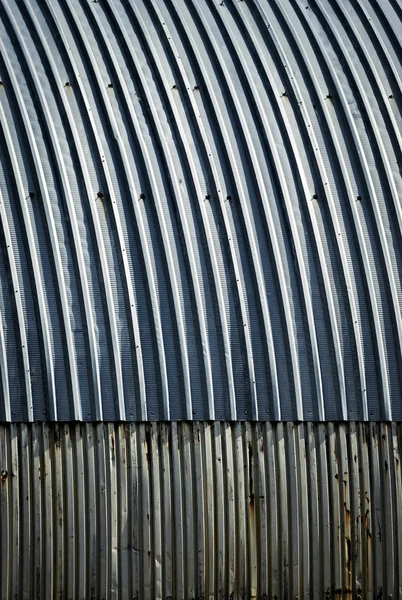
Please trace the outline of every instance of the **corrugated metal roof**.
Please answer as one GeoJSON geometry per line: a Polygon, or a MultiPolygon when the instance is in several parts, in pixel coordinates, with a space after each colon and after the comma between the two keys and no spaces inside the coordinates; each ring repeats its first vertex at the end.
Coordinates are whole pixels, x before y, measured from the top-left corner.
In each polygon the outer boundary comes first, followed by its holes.
{"type": "Polygon", "coordinates": [[[121,420],[244,419],[277,420],[402,419],[401,362],[402,183],[401,120],[402,93],[401,8],[399,0],[244,0],[0,0],[0,364],[2,420],[121,420]]]}
{"type": "Polygon", "coordinates": [[[134,600],[185,599],[256,600],[310,598],[315,600],[399,598],[402,584],[401,424],[357,423],[321,423],[186,423],[106,424],[7,424],[0,427],[0,597],[5,599],[18,598],[38,599],[71,598],[134,600]]]}

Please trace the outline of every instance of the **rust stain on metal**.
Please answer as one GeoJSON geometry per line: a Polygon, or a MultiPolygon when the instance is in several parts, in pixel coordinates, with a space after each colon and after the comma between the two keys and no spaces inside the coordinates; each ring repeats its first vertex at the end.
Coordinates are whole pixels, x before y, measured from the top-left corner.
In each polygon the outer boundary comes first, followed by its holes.
{"type": "Polygon", "coordinates": [[[114,432],[111,432],[110,436],[111,440],[111,446],[112,460],[115,460],[115,436],[114,432]]]}

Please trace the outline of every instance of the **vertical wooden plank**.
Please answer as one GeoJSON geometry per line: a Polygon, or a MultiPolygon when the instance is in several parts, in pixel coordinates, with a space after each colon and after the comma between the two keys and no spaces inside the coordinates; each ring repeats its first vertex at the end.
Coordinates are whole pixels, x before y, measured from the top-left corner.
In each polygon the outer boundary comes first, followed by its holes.
{"type": "Polygon", "coordinates": [[[395,517],[394,521],[396,545],[395,577],[396,597],[402,598],[402,488],[401,465],[401,439],[402,441],[401,423],[391,423],[392,441],[393,467],[395,482],[395,490],[394,494],[395,502],[395,517]]]}
{"type": "Polygon", "coordinates": [[[317,600],[322,597],[325,588],[320,579],[322,574],[320,568],[321,555],[324,551],[320,534],[320,518],[321,514],[320,507],[322,501],[320,497],[320,483],[318,459],[319,451],[317,436],[319,427],[313,423],[309,422],[306,425],[307,438],[306,441],[307,452],[306,457],[306,463],[308,482],[308,503],[310,530],[309,575],[310,581],[309,590],[309,594],[313,600],[317,600]]]}
{"type": "Polygon", "coordinates": [[[381,423],[379,432],[381,441],[380,448],[380,458],[382,509],[382,533],[384,553],[383,591],[387,596],[396,594],[395,575],[395,529],[396,517],[392,484],[393,475],[391,472],[393,465],[392,455],[390,452],[390,446],[392,449],[392,441],[389,423],[381,423]]]}
{"type": "Polygon", "coordinates": [[[362,528],[364,521],[364,502],[362,492],[360,485],[360,467],[361,463],[360,459],[359,446],[360,440],[358,427],[355,422],[350,422],[349,427],[349,465],[350,499],[351,529],[352,563],[352,586],[353,592],[357,595],[363,593],[363,569],[362,538],[362,528]]]}
{"type": "Polygon", "coordinates": [[[119,560],[118,556],[120,544],[118,524],[119,517],[118,512],[119,501],[120,501],[117,484],[117,459],[119,439],[118,429],[119,425],[112,423],[108,423],[104,433],[107,433],[107,445],[105,448],[105,470],[100,466],[102,474],[104,473],[105,479],[106,499],[109,536],[106,547],[106,554],[109,574],[108,591],[108,595],[112,600],[117,599],[119,592],[119,560]]]}
{"type": "Polygon", "coordinates": [[[381,500],[383,491],[382,488],[380,458],[381,434],[381,429],[379,423],[370,423],[370,442],[369,447],[370,469],[371,493],[372,525],[372,533],[374,541],[373,548],[374,552],[373,559],[374,585],[374,594],[378,596],[382,594],[384,577],[384,541],[383,537],[385,532],[383,524],[382,504],[381,500]]]}
{"type": "Polygon", "coordinates": [[[193,439],[192,430],[192,425],[185,423],[181,423],[182,435],[182,463],[181,467],[182,481],[183,507],[183,525],[184,529],[183,533],[184,545],[184,563],[185,597],[191,598],[195,596],[195,548],[196,544],[194,516],[195,503],[194,502],[194,475],[192,463],[192,443],[193,439]]]}
{"type": "Polygon", "coordinates": [[[10,498],[11,472],[11,464],[9,458],[9,450],[10,444],[9,439],[10,425],[0,425],[0,592],[2,600],[7,600],[11,594],[11,571],[12,549],[13,541],[10,529],[10,498]]]}
{"type": "Polygon", "coordinates": [[[257,455],[257,445],[255,437],[255,428],[248,422],[246,422],[244,433],[244,454],[245,476],[245,492],[246,522],[247,534],[245,541],[247,548],[247,583],[248,593],[252,598],[256,597],[258,573],[257,566],[257,525],[256,527],[257,512],[256,508],[257,502],[256,498],[258,482],[256,464],[258,460],[257,455]]]}
{"type": "Polygon", "coordinates": [[[277,423],[276,427],[277,461],[278,508],[279,522],[278,540],[280,589],[279,596],[287,597],[291,594],[290,585],[290,575],[289,570],[291,566],[290,560],[289,543],[289,524],[288,485],[289,477],[286,456],[285,427],[282,423],[277,423]]]}
{"type": "Polygon", "coordinates": [[[212,450],[213,454],[210,458],[213,466],[214,486],[214,511],[216,520],[215,533],[215,556],[216,560],[215,567],[215,595],[222,598],[225,594],[225,566],[226,554],[225,531],[225,516],[226,510],[224,490],[223,459],[221,432],[221,426],[220,422],[214,422],[211,428],[212,438],[212,450]]]}
{"type": "Polygon", "coordinates": [[[206,527],[207,567],[205,575],[206,579],[205,594],[207,598],[213,598],[215,595],[215,582],[216,578],[215,567],[215,533],[214,502],[214,488],[213,467],[211,458],[212,456],[212,427],[208,423],[204,422],[202,426],[202,435],[204,454],[204,469],[206,504],[206,527]]]}
{"type": "Polygon", "coordinates": [[[149,463],[152,459],[151,454],[151,447],[147,433],[146,424],[139,424],[138,455],[139,476],[140,516],[140,546],[141,550],[140,559],[140,579],[141,583],[140,592],[140,598],[144,598],[144,600],[151,600],[152,596],[151,579],[151,525],[152,513],[150,499],[149,477],[150,471],[149,463]]]}
{"type": "Polygon", "coordinates": [[[31,459],[30,430],[29,425],[22,423],[19,426],[20,445],[19,450],[20,474],[20,487],[21,525],[21,542],[20,565],[20,578],[21,598],[30,600],[31,571],[32,533],[31,492],[31,459]]]}
{"type": "Polygon", "coordinates": [[[130,434],[130,486],[131,496],[130,509],[132,513],[131,526],[131,543],[132,547],[131,560],[131,576],[132,580],[131,587],[131,592],[132,598],[139,598],[141,586],[140,569],[141,541],[140,537],[142,524],[141,516],[139,482],[140,478],[139,471],[139,452],[138,448],[139,442],[139,426],[136,424],[132,424],[130,434]]]}
{"type": "Polygon", "coordinates": [[[359,444],[360,460],[360,484],[362,492],[362,511],[363,515],[362,528],[362,549],[364,562],[363,567],[364,571],[363,582],[363,590],[368,598],[372,597],[374,586],[373,557],[372,509],[372,494],[370,476],[370,453],[369,449],[370,443],[370,435],[371,423],[359,423],[358,426],[360,442],[359,444]]]}
{"type": "Polygon", "coordinates": [[[130,581],[131,577],[130,560],[131,547],[129,542],[130,538],[131,514],[129,508],[128,485],[128,456],[127,441],[129,436],[130,428],[128,424],[123,423],[116,426],[116,438],[117,488],[118,492],[117,507],[117,527],[118,549],[118,597],[122,600],[133,600],[130,591],[130,581]]]}
{"type": "Polygon", "coordinates": [[[65,539],[63,561],[65,575],[63,589],[64,593],[64,597],[73,598],[75,593],[76,587],[75,583],[78,576],[77,570],[79,565],[76,553],[76,537],[78,530],[76,519],[75,501],[77,497],[76,480],[74,469],[74,452],[77,444],[76,433],[76,426],[73,424],[64,424],[62,427],[62,460],[64,475],[63,482],[64,496],[64,525],[65,539]]]}
{"type": "Polygon", "coordinates": [[[94,427],[96,432],[95,455],[96,485],[95,489],[97,505],[97,527],[96,534],[97,556],[97,571],[96,578],[98,585],[98,597],[109,597],[110,593],[110,563],[109,559],[110,555],[110,524],[109,520],[110,516],[108,508],[108,496],[110,492],[108,485],[106,470],[106,462],[109,461],[109,449],[107,424],[97,423],[94,427]]]}
{"type": "Polygon", "coordinates": [[[54,442],[54,433],[53,429],[45,424],[42,425],[42,434],[43,470],[42,477],[43,507],[42,505],[43,514],[42,529],[41,534],[44,540],[43,547],[44,554],[42,564],[44,575],[44,587],[45,591],[44,596],[47,600],[55,597],[55,574],[53,566],[54,562],[54,549],[53,504],[54,500],[52,480],[52,462],[51,458],[53,450],[52,446],[54,442]]]}
{"type": "Polygon", "coordinates": [[[100,521],[98,514],[98,496],[105,492],[99,488],[96,466],[97,462],[96,458],[98,442],[97,437],[97,424],[86,424],[83,428],[83,434],[85,438],[84,450],[85,482],[85,502],[86,524],[86,538],[80,536],[81,555],[84,551],[86,556],[87,587],[86,594],[92,600],[101,596],[101,578],[98,574],[100,566],[98,559],[99,557],[100,527],[105,527],[105,523],[100,521]]]}
{"type": "Polygon", "coordinates": [[[255,427],[256,467],[256,489],[255,493],[256,507],[256,541],[258,578],[257,585],[257,597],[268,597],[269,574],[268,571],[268,544],[269,540],[268,533],[268,491],[266,485],[266,455],[267,451],[264,438],[264,423],[258,422],[255,427]]]}
{"type": "Polygon", "coordinates": [[[173,516],[172,497],[173,493],[172,486],[172,475],[171,454],[172,452],[171,441],[169,437],[170,429],[170,425],[165,423],[160,423],[160,446],[161,450],[160,467],[160,474],[162,497],[162,512],[163,516],[162,523],[162,568],[163,572],[162,579],[162,592],[164,597],[173,597],[173,579],[174,575],[173,552],[173,516]]]}
{"type": "Polygon", "coordinates": [[[52,569],[54,570],[55,586],[55,597],[61,600],[63,596],[64,568],[64,525],[65,517],[63,497],[63,476],[62,453],[62,444],[63,426],[59,424],[55,424],[53,428],[53,436],[51,436],[51,445],[52,466],[53,508],[54,549],[52,569]]]}
{"type": "Polygon", "coordinates": [[[225,482],[226,494],[225,498],[226,510],[225,521],[226,557],[226,589],[227,597],[234,596],[236,587],[236,567],[237,563],[236,544],[236,503],[235,499],[236,491],[235,487],[234,458],[234,453],[233,449],[234,445],[233,424],[225,422],[222,426],[223,428],[222,441],[225,459],[225,482]]]}
{"type": "MultiPolygon", "coordinates": [[[[320,509],[320,536],[321,542],[320,546],[321,552],[320,561],[321,583],[321,588],[326,596],[325,600],[329,600],[332,587],[332,572],[331,553],[332,535],[334,528],[330,511],[329,477],[328,460],[332,460],[330,453],[327,453],[327,447],[329,444],[329,433],[327,428],[327,424],[317,424],[318,450],[318,466],[320,509]]],[[[331,477],[335,477],[334,472],[331,477]]]]}
{"type": "Polygon", "coordinates": [[[234,463],[235,485],[235,512],[236,534],[236,547],[237,551],[236,566],[236,588],[238,596],[244,596],[247,592],[247,535],[246,522],[248,511],[246,505],[246,484],[245,480],[248,476],[244,451],[245,438],[243,436],[243,424],[237,422],[233,425],[234,441],[234,463]]]}
{"type": "Polygon", "coordinates": [[[206,557],[205,534],[205,509],[204,505],[205,499],[204,491],[203,468],[200,426],[200,422],[194,422],[192,429],[192,436],[194,475],[194,506],[195,512],[194,514],[196,543],[195,550],[195,597],[205,597],[205,577],[206,557]]]}
{"type": "Polygon", "coordinates": [[[87,447],[85,438],[88,430],[85,425],[78,423],[74,425],[73,452],[74,494],[74,504],[76,513],[74,518],[75,528],[75,558],[77,562],[76,567],[76,577],[75,594],[77,598],[84,598],[86,594],[86,583],[89,578],[89,560],[91,545],[91,534],[88,504],[88,499],[86,493],[86,481],[90,475],[86,469],[87,459],[85,455],[87,451],[87,447]]]}
{"type": "Polygon", "coordinates": [[[279,598],[280,592],[280,558],[278,549],[279,521],[279,505],[277,479],[278,478],[277,455],[277,447],[275,426],[270,423],[264,423],[264,439],[266,451],[266,472],[268,507],[268,518],[269,530],[268,537],[269,541],[268,550],[268,576],[269,588],[268,597],[275,597],[279,598]]]}
{"type": "Polygon", "coordinates": [[[310,545],[311,517],[311,513],[309,509],[309,495],[307,455],[306,445],[309,443],[306,438],[307,432],[307,424],[303,423],[295,424],[296,463],[297,483],[299,506],[298,520],[299,540],[299,596],[303,598],[310,595],[311,584],[310,577],[311,549],[310,545]]]}
{"type": "Polygon", "coordinates": [[[162,598],[162,518],[160,468],[159,441],[159,423],[148,423],[147,428],[150,433],[151,455],[151,459],[149,462],[150,473],[151,493],[152,515],[153,515],[152,524],[152,598],[162,598]]]}

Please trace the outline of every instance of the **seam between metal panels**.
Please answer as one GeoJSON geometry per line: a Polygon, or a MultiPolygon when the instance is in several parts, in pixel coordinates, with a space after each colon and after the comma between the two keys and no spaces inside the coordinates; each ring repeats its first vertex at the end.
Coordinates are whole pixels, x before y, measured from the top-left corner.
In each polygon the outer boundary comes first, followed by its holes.
{"type": "MultiPolygon", "coordinates": [[[[5,118],[3,107],[0,103],[0,114],[3,125],[3,130],[8,147],[10,160],[12,165],[17,194],[19,198],[25,231],[30,252],[30,256],[33,268],[35,289],[38,300],[39,314],[39,318],[41,325],[41,334],[43,343],[46,374],[47,390],[49,405],[48,407],[50,419],[57,420],[56,391],[55,389],[54,372],[52,366],[52,356],[48,321],[47,319],[43,288],[41,282],[39,266],[29,216],[26,207],[26,195],[29,191],[24,189],[13,145],[11,140],[9,128],[5,118]]],[[[0,48],[3,54],[4,59],[7,65],[7,57],[2,40],[0,38],[0,48]]],[[[8,65],[10,77],[14,76],[10,65],[8,65]]],[[[13,290],[15,294],[19,293],[19,288],[13,290]]]]}

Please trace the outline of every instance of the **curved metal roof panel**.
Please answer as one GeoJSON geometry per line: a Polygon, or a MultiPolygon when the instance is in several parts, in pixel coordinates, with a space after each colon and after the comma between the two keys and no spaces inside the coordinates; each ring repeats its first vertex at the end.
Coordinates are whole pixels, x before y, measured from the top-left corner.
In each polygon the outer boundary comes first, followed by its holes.
{"type": "Polygon", "coordinates": [[[401,375],[402,299],[401,6],[399,0],[222,0],[0,0],[0,420],[51,420],[337,420],[402,419],[401,375]]]}

